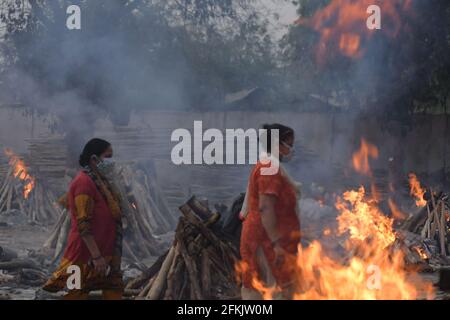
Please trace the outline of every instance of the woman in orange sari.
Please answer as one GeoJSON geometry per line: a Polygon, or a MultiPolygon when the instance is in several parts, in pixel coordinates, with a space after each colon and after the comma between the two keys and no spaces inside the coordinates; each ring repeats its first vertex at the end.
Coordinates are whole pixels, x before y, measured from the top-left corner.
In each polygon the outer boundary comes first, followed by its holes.
{"type": "Polygon", "coordinates": [[[113,167],[112,162],[108,162],[113,154],[112,146],[106,141],[99,139],[92,139],[85,146],[79,162],[82,169],[72,182],[67,195],[67,203],[71,216],[71,226],[66,248],[58,269],[54,273],[52,277],[44,286],[44,290],[54,292],[69,289],[69,293],[64,298],[68,300],[82,300],[87,299],[90,291],[97,290],[103,290],[103,299],[114,300],[121,299],[123,290],[122,274],[120,269],[122,246],[122,223],[120,205],[120,199],[105,177],[107,172],[113,167]],[[70,266],[77,266],[81,272],[81,287],[77,289],[67,288],[67,281],[72,274],[70,266]]]}
{"type": "Polygon", "coordinates": [[[284,298],[289,298],[289,293],[295,286],[294,264],[298,246],[300,242],[300,224],[298,216],[298,201],[300,196],[299,185],[292,180],[281,163],[289,161],[293,156],[294,131],[290,128],[279,124],[263,125],[267,132],[267,153],[270,161],[258,162],[253,169],[250,176],[246,197],[240,217],[244,220],[241,237],[241,245],[240,249],[243,266],[242,283],[242,299],[258,299],[263,298],[257,289],[257,281],[267,288],[277,287],[281,290],[284,298]],[[267,175],[261,174],[261,169],[267,167],[274,167],[276,161],[279,169],[275,175],[267,175]],[[271,146],[271,130],[279,130],[279,146],[271,146]],[[271,153],[272,148],[278,147],[279,153],[278,157],[271,153]]]}

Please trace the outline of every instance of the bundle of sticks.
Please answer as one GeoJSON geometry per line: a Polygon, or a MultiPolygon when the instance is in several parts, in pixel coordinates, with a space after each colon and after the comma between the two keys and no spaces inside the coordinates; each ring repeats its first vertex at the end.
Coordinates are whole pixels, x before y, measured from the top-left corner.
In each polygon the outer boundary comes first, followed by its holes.
{"type": "Polygon", "coordinates": [[[169,208],[162,191],[155,182],[143,171],[138,169],[136,170],[130,165],[123,165],[117,169],[117,173],[115,177],[116,184],[121,190],[122,197],[127,198],[129,203],[131,203],[131,208],[140,212],[151,234],[162,234],[175,229],[178,216],[173,213],[169,208]]]}
{"type": "Polygon", "coordinates": [[[31,222],[47,224],[55,222],[61,216],[61,210],[55,204],[56,198],[53,194],[43,183],[40,179],[36,178],[22,179],[24,175],[23,171],[18,171],[16,162],[22,160],[18,159],[12,162],[0,188],[0,212],[4,213],[9,212],[13,209],[19,210],[25,214],[31,222]]]}
{"type": "Polygon", "coordinates": [[[448,195],[442,192],[435,192],[431,189],[424,194],[427,201],[426,206],[417,214],[406,220],[402,228],[403,229],[421,235],[422,239],[429,241],[436,242],[439,249],[439,253],[443,256],[447,256],[450,251],[448,247],[449,223],[450,204],[448,195]]]}
{"type": "Polygon", "coordinates": [[[139,277],[127,283],[127,289],[142,289],[137,299],[159,300],[157,299],[175,300],[186,299],[190,300],[213,299],[235,299],[239,297],[239,290],[235,275],[235,264],[238,260],[238,254],[237,249],[215,225],[220,217],[217,213],[213,213],[194,196],[187,203],[179,208],[183,215],[179,220],[174,241],[168,252],[159,258],[154,265],[147,270],[139,277]]]}
{"type": "Polygon", "coordinates": [[[41,286],[47,279],[48,275],[39,262],[30,257],[24,258],[18,257],[18,254],[14,251],[0,246],[0,282],[14,283],[18,283],[30,286],[41,286]]]}
{"type": "Polygon", "coordinates": [[[448,204],[449,196],[443,193],[437,194],[435,195],[431,189],[430,194],[431,198],[428,202],[426,207],[427,211],[427,218],[421,232],[421,237],[431,239],[435,239],[438,241],[441,255],[446,256],[448,249],[448,231],[449,203],[448,204]]]}
{"type": "Polygon", "coordinates": [[[67,166],[69,162],[68,157],[68,144],[64,136],[56,134],[49,135],[41,135],[38,137],[24,140],[28,143],[27,150],[28,148],[27,164],[32,167],[35,174],[40,177],[45,177],[45,181],[53,192],[58,193],[65,185],[64,177],[66,173],[67,166]]]}

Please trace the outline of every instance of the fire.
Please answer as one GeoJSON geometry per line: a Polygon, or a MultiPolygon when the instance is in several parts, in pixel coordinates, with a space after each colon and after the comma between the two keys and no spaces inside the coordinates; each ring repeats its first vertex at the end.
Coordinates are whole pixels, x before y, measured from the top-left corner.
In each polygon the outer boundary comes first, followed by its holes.
{"type": "Polygon", "coordinates": [[[417,275],[412,273],[408,275],[405,270],[404,254],[401,250],[394,251],[391,246],[397,238],[392,227],[393,220],[385,216],[377,206],[377,202],[365,194],[364,188],[360,186],[359,190],[346,191],[342,197],[337,200],[336,207],[340,213],[338,219],[338,234],[348,234],[348,238],[345,244],[346,249],[349,254],[349,259],[345,262],[330,258],[323,250],[320,242],[315,242],[306,249],[299,248],[299,254],[297,258],[297,265],[301,273],[300,283],[302,287],[295,295],[294,299],[330,299],[335,300],[348,299],[369,300],[380,299],[384,300],[399,299],[419,299],[421,291],[425,293],[424,298],[433,298],[432,284],[421,280],[417,275]]]}
{"type": "Polygon", "coordinates": [[[399,209],[392,199],[388,199],[388,204],[391,211],[393,217],[398,220],[403,220],[407,218],[406,214],[399,209]]]}
{"type": "Polygon", "coordinates": [[[353,154],[352,160],[353,164],[353,168],[359,173],[369,176],[371,176],[371,171],[369,163],[369,158],[378,158],[379,153],[377,147],[369,143],[363,138],[361,141],[361,146],[359,150],[353,154]]]}
{"type": "Polygon", "coordinates": [[[422,260],[427,260],[429,258],[427,254],[423,248],[419,247],[413,247],[413,248],[418,254],[422,260]]]}
{"type": "Polygon", "coordinates": [[[420,207],[424,207],[427,205],[427,201],[424,198],[425,192],[426,192],[421,186],[420,182],[417,178],[417,177],[414,173],[410,173],[409,175],[410,193],[411,196],[415,197],[416,201],[415,199],[416,206],[420,207]]]}
{"type": "Polygon", "coordinates": [[[335,47],[344,56],[352,58],[359,58],[365,53],[367,42],[374,36],[377,31],[385,35],[390,38],[395,38],[404,25],[401,17],[403,13],[411,14],[411,0],[392,0],[388,1],[374,0],[332,0],[328,5],[321,10],[317,11],[312,17],[300,18],[296,21],[297,24],[306,26],[318,32],[320,38],[316,54],[317,61],[321,64],[326,61],[327,57],[335,51],[335,47]],[[382,15],[382,26],[381,30],[370,30],[366,25],[370,14],[366,11],[370,5],[379,5],[382,15]]]}
{"type": "MultiPolygon", "coordinates": [[[[343,247],[347,253],[341,258],[336,258],[324,250],[321,243],[317,241],[305,248],[299,245],[293,274],[297,279],[293,298],[300,300],[314,300],[318,299],[337,300],[399,300],[430,299],[434,298],[434,291],[432,283],[423,279],[414,271],[406,270],[405,253],[394,244],[398,238],[393,226],[394,219],[386,216],[379,207],[379,196],[373,184],[372,191],[368,196],[364,187],[354,190],[347,191],[337,198],[335,206],[339,213],[337,218],[338,228],[334,233],[328,227],[323,234],[328,237],[333,236],[344,237],[343,247]]],[[[353,155],[353,163],[355,170],[370,176],[369,157],[378,158],[378,149],[362,139],[361,149],[353,155]]],[[[267,288],[258,280],[257,275],[253,275],[253,287],[266,299],[272,297],[277,288],[267,288]]],[[[404,218],[404,214],[396,207],[394,202],[390,199],[389,204],[394,218],[404,218]]],[[[426,260],[426,253],[417,248],[418,254],[426,260]]],[[[243,272],[245,268],[241,267],[236,270],[243,272]]]]}
{"type": "Polygon", "coordinates": [[[27,199],[35,186],[35,179],[29,174],[26,166],[24,162],[10,149],[5,149],[4,152],[9,158],[9,165],[13,167],[14,171],[13,172],[14,177],[18,178],[24,182],[23,193],[24,198],[27,199]]]}
{"type": "Polygon", "coordinates": [[[339,46],[343,54],[347,56],[359,56],[360,54],[359,50],[360,48],[360,43],[361,39],[359,35],[355,34],[351,34],[349,33],[341,36],[339,46]]]}
{"type": "Polygon", "coordinates": [[[367,199],[365,193],[365,189],[361,187],[356,191],[354,190],[345,192],[342,199],[340,198],[337,199],[336,207],[340,213],[337,219],[339,224],[338,232],[341,235],[349,231],[350,239],[356,241],[365,241],[369,239],[373,243],[378,247],[384,249],[393,243],[396,238],[392,228],[393,220],[385,216],[376,205],[376,201],[372,199],[367,199]]]}
{"type": "MultiPolygon", "coordinates": [[[[394,250],[392,245],[396,239],[396,235],[393,229],[393,219],[386,217],[377,206],[377,202],[366,195],[364,188],[360,186],[358,190],[347,191],[336,201],[336,207],[340,213],[338,217],[338,235],[348,235],[345,245],[347,259],[339,259],[333,258],[325,252],[320,242],[315,241],[306,248],[299,246],[294,273],[298,276],[298,285],[292,298],[299,300],[394,300],[432,299],[434,295],[432,284],[422,279],[412,271],[406,272],[404,254],[401,250],[394,250]]],[[[255,289],[266,299],[272,298],[277,289],[264,287],[255,274],[252,281],[255,289]]],[[[236,271],[245,271],[245,265],[241,265],[236,271]]]]}

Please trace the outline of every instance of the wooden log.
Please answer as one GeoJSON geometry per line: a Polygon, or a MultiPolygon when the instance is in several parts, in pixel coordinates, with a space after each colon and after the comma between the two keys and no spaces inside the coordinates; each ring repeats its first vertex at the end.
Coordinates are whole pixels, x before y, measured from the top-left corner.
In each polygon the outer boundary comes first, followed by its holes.
{"type": "Polygon", "coordinates": [[[11,174],[11,176],[8,176],[5,183],[6,184],[2,194],[0,196],[0,212],[2,212],[6,206],[6,200],[12,187],[14,178],[11,174]]]}
{"type": "Polygon", "coordinates": [[[155,263],[138,277],[130,281],[126,286],[127,289],[136,289],[140,288],[147,282],[157,274],[166,258],[169,252],[169,249],[165,254],[161,255],[155,263]]]}
{"type": "Polygon", "coordinates": [[[58,219],[50,235],[44,244],[44,248],[50,249],[54,249],[56,248],[56,244],[60,233],[60,230],[66,218],[67,213],[68,214],[66,210],[64,210],[58,219]]]}
{"type": "Polygon", "coordinates": [[[65,247],[70,229],[71,225],[71,217],[68,211],[65,215],[65,219],[62,224],[60,230],[60,232],[58,236],[55,248],[55,250],[52,262],[55,262],[62,253],[65,247]]]}
{"type": "Polygon", "coordinates": [[[440,224],[440,219],[438,215],[440,203],[439,201],[438,204],[434,207],[433,212],[433,222],[432,231],[431,236],[432,234],[432,239],[434,239],[437,231],[439,237],[440,224]]]}
{"type": "Polygon", "coordinates": [[[441,207],[439,219],[440,217],[440,232],[439,230],[440,242],[441,254],[446,257],[446,241],[447,231],[445,215],[445,205],[443,201],[440,201],[440,203],[441,207]]]}
{"type": "Polygon", "coordinates": [[[164,300],[172,300],[174,299],[175,287],[175,280],[178,272],[183,261],[181,256],[178,244],[176,245],[175,246],[175,252],[173,261],[171,266],[167,275],[167,287],[166,291],[164,295],[164,300]]]}
{"type": "MultiPolygon", "coordinates": [[[[220,243],[220,239],[200,221],[190,207],[186,204],[182,206],[181,205],[180,210],[189,223],[198,228],[198,231],[214,246],[218,249],[220,250],[221,248],[220,243]]],[[[181,217],[180,220],[181,222],[181,217]]]]}
{"type": "Polygon", "coordinates": [[[0,270],[12,271],[15,270],[24,268],[29,269],[35,269],[40,270],[40,268],[33,260],[27,259],[16,259],[16,260],[4,262],[0,262],[0,270]]]}
{"type": "Polygon", "coordinates": [[[151,278],[145,286],[140,292],[138,296],[140,298],[145,298],[148,294],[156,278],[156,276],[155,276],[151,278]]]}
{"type": "Polygon", "coordinates": [[[18,258],[18,254],[14,251],[0,246],[0,262],[4,262],[11,261],[18,258]]]}
{"type": "MultiPolygon", "coordinates": [[[[3,182],[2,186],[0,190],[0,195],[1,195],[3,195],[5,190],[10,186],[10,183],[13,178],[13,166],[9,166],[9,169],[5,177],[6,177],[3,182]]],[[[0,203],[2,198],[1,196],[0,196],[0,203]]]]}
{"type": "Polygon", "coordinates": [[[211,273],[210,275],[211,268],[210,270],[211,265],[209,256],[208,251],[204,250],[202,254],[201,274],[202,282],[202,289],[203,295],[205,299],[209,299],[210,295],[211,287],[211,273]]]}
{"type": "Polygon", "coordinates": [[[147,300],[158,300],[160,297],[163,289],[166,284],[167,276],[167,274],[172,263],[174,258],[175,253],[175,249],[173,245],[169,251],[169,252],[160,269],[154,283],[146,297],[147,300]]]}
{"type": "Polygon", "coordinates": [[[188,277],[185,277],[185,275],[182,279],[182,285],[178,295],[177,300],[186,300],[188,295],[187,294],[186,292],[189,290],[190,292],[188,277]]]}
{"type": "MultiPolygon", "coordinates": [[[[19,204],[19,208],[22,213],[26,214],[27,210],[26,211],[25,205],[21,198],[17,199],[16,198],[16,202],[19,204]]],[[[17,184],[15,187],[15,192],[16,194],[20,194],[20,192],[17,184]]]]}
{"type": "Polygon", "coordinates": [[[11,208],[12,202],[13,197],[14,189],[10,187],[9,190],[9,191],[6,201],[6,211],[9,212],[10,212],[11,208]]]}
{"type": "Polygon", "coordinates": [[[199,276],[197,266],[195,262],[189,254],[187,250],[183,239],[181,234],[177,232],[176,235],[178,244],[180,251],[185,263],[189,278],[189,282],[191,290],[191,299],[199,300],[203,300],[203,296],[201,290],[199,282],[199,276]]]}

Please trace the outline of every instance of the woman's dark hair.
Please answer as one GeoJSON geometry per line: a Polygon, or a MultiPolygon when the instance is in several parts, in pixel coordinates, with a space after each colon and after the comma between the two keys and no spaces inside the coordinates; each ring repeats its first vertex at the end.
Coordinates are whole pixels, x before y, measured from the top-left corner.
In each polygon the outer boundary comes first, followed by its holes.
{"type": "Polygon", "coordinates": [[[102,139],[94,138],[89,141],[85,146],[79,158],[79,162],[80,166],[84,167],[88,165],[93,155],[97,156],[98,157],[106,151],[111,145],[110,143],[102,139]]]}
{"type": "Polygon", "coordinates": [[[294,137],[294,130],[291,128],[283,125],[281,124],[276,123],[272,124],[265,124],[261,127],[267,131],[267,146],[266,151],[270,154],[272,149],[271,142],[272,138],[271,136],[272,130],[278,130],[279,132],[279,138],[280,142],[285,141],[289,139],[294,137]]]}

